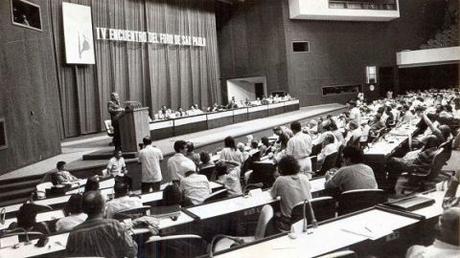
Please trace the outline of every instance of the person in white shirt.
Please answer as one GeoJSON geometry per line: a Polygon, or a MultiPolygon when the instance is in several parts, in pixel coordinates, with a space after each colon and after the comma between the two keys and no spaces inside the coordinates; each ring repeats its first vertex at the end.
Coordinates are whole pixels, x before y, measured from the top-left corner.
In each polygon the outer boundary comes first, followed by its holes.
{"type": "Polygon", "coordinates": [[[209,181],[205,175],[198,174],[194,171],[189,171],[185,173],[185,176],[180,181],[180,188],[185,198],[189,200],[193,205],[197,205],[202,203],[212,192],[209,181]]]}
{"type": "Polygon", "coordinates": [[[361,122],[361,113],[359,109],[356,105],[356,102],[354,101],[349,101],[348,105],[350,106],[349,117],[350,119],[354,121],[358,124],[362,123],[361,122]]]}
{"type": "Polygon", "coordinates": [[[59,219],[56,223],[56,231],[58,232],[69,231],[86,220],[87,216],[82,210],[82,196],[79,194],[74,194],[70,196],[70,197],[64,209],[64,213],[66,217],[59,219]]]}
{"type": "Polygon", "coordinates": [[[177,140],[174,144],[175,155],[169,158],[167,162],[167,169],[168,167],[167,173],[164,174],[163,180],[166,182],[176,181],[180,181],[184,177],[186,172],[191,171],[196,171],[196,166],[194,162],[190,159],[185,156],[187,152],[187,142],[181,140],[177,140]]]}
{"type": "Polygon", "coordinates": [[[318,154],[317,159],[317,167],[321,167],[326,157],[338,151],[338,147],[339,145],[335,142],[335,138],[333,134],[326,134],[322,143],[322,148],[320,153],[318,154]]]}
{"type": "Polygon", "coordinates": [[[296,122],[291,123],[291,129],[295,135],[290,138],[287,144],[286,150],[286,154],[294,157],[298,161],[300,168],[300,172],[307,173],[312,171],[311,162],[309,156],[312,150],[312,141],[310,136],[301,132],[302,128],[300,123],[296,121],[296,122]]]}
{"type": "Polygon", "coordinates": [[[460,236],[459,232],[460,228],[460,207],[454,207],[444,211],[444,212],[439,219],[438,225],[436,227],[437,232],[436,237],[432,245],[426,247],[418,245],[413,246],[408,250],[406,254],[406,258],[442,258],[459,257],[460,251],[460,236]]]}
{"type": "Polygon", "coordinates": [[[115,150],[114,153],[114,157],[111,158],[108,163],[107,168],[107,173],[115,177],[118,176],[124,176],[127,172],[127,170],[124,158],[122,156],[122,151],[120,150],[115,150]]]}
{"type": "Polygon", "coordinates": [[[160,149],[152,146],[152,139],[148,136],[143,139],[144,148],[139,152],[139,163],[141,163],[142,177],[141,183],[141,187],[142,193],[150,192],[151,188],[154,191],[159,191],[162,179],[160,163],[163,159],[163,155],[160,149]]]}
{"type": "Polygon", "coordinates": [[[228,190],[229,196],[237,196],[242,194],[242,189],[239,176],[237,172],[233,169],[229,171],[226,165],[221,163],[217,163],[215,171],[216,171],[217,182],[218,182],[224,185],[227,190],[228,190]]]}
{"type": "Polygon", "coordinates": [[[106,218],[112,218],[118,212],[129,209],[134,208],[139,208],[143,206],[142,200],[138,197],[131,197],[128,195],[129,191],[129,187],[127,183],[122,181],[117,181],[114,187],[115,195],[115,199],[112,200],[106,203],[106,218]]]}
{"type": "Polygon", "coordinates": [[[220,153],[220,160],[226,162],[226,163],[234,166],[235,167],[239,167],[243,164],[244,160],[243,154],[236,148],[235,142],[233,137],[229,136],[224,139],[224,146],[225,146],[220,153]]]}

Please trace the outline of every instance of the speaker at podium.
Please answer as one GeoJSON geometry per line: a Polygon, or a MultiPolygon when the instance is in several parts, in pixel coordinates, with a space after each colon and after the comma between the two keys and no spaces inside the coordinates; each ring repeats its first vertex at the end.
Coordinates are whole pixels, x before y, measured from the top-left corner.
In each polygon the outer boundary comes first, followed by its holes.
{"type": "Polygon", "coordinates": [[[139,143],[142,143],[142,139],[146,136],[150,136],[149,123],[149,107],[142,107],[139,102],[128,101],[124,103],[126,107],[124,114],[119,118],[120,136],[121,144],[121,148],[123,152],[135,152],[139,151],[139,143]]]}

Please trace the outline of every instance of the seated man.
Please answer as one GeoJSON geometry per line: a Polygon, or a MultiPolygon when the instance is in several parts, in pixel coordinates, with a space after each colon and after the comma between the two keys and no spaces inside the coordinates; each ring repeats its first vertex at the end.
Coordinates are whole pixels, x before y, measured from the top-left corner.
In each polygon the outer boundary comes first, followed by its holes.
{"type": "Polygon", "coordinates": [[[71,174],[69,173],[71,172],[66,171],[65,166],[66,162],[62,161],[59,161],[56,166],[57,170],[58,171],[52,174],[51,175],[51,181],[54,185],[63,184],[71,184],[76,183],[78,182],[78,178],[77,178],[71,174]]]}
{"type": "Polygon", "coordinates": [[[189,200],[193,205],[197,205],[202,203],[212,192],[209,182],[206,176],[198,174],[194,171],[186,172],[185,177],[181,179],[180,184],[180,188],[185,198],[189,200]]]}
{"type": "Polygon", "coordinates": [[[106,209],[106,214],[107,218],[113,218],[114,214],[120,211],[133,208],[138,208],[143,206],[141,199],[138,197],[131,197],[128,195],[129,191],[129,187],[127,183],[123,181],[116,181],[114,188],[115,194],[115,199],[111,200],[112,201],[107,202],[106,209]]]}
{"type": "Polygon", "coordinates": [[[455,207],[447,210],[442,214],[436,227],[437,232],[436,237],[433,244],[427,247],[423,246],[416,245],[411,247],[407,252],[406,257],[409,258],[440,258],[459,257],[460,251],[460,208],[455,207]]]}
{"type": "Polygon", "coordinates": [[[115,177],[118,176],[123,176],[128,173],[126,166],[125,161],[122,155],[122,151],[120,150],[115,150],[114,153],[114,157],[111,158],[108,163],[107,167],[107,171],[108,175],[111,175],[115,177]]]}
{"type": "Polygon", "coordinates": [[[56,223],[56,231],[59,232],[72,230],[76,226],[80,224],[86,220],[87,216],[82,210],[82,195],[78,194],[73,194],[69,199],[65,206],[64,211],[66,217],[59,219],[56,223]]]}
{"type": "Polygon", "coordinates": [[[342,150],[342,159],[344,166],[340,168],[337,172],[333,173],[326,173],[326,179],[325,188],[328,189],[338,190],[340,193],[346,191],[360,189],[377,189],[378,187],[373,170],[367,165],[363,164],[364,156],[362,150],[355,148],[357,147],[347,146],[342,150]]]}
{"type": "Polygon", "coordinates": [[[401,173],[405,171],[409,172],[415,169],[419,171],[423,171],[428,172],[431,166],[434,156],[439,144],[439,141],[437,137],[432,135],[427,138],[425,145],[421,149],[407,153],[403,158],[390,158],[387,165],[388,177],[388,185],[393,188],[395,185],[397,180],[401,173]]]}
{"type": "Polygon", "coordinates": [[[83,196],[82,205],[83,211],[88,215],[88,219],[81,224],[75,227],[69,235],[66,248],[67,256],[74,257],[81,256],[79,257],[95,256],[111,258],[127,257],[131,258],[137,256],[137,245],[122,224],[115,220],[107,219],[103,219],[105,204],[103,196],[98,191],[90,191],[83,196]]]}

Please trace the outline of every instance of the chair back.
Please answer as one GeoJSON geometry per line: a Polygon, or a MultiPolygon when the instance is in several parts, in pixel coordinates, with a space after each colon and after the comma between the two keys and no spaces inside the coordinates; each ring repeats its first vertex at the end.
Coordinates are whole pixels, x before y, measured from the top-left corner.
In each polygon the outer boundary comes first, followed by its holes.
{"type": "Polygon", "coordinates": [[[46,197],[46,189],[49,189],[53,187],[53,183],[51,182],[44,182],[36,185],[36,189],[37,197],[38,199],[42,199],[46,197]]]}
{"type": "Polygon", "coordinates": [[[203,203],[207,203],[214,202],[227,197],[228,192],[227,189],[224,189],[217,191],[213,193],[204,200],[203,203]]]}
{"type": "Polygon", "coordinates": [[[141,217],[145,215],[147,215],[147,211],[149,211],[151,207],[149,206],[143,206],[141,207],[127,209],[114,213],[113,218],[113,219],[120,220],[129,219],[133,219],[141,217]]]}
{"type": "Polygon", "coordinates": [[[157,236],[152,236],[146,241],[144,246],[145,250],[145,254],[148,254],[148,257],[161,258],[176,258],[193,257],[200,256],[206,254],[207,242],[197,235],[190,235],[185,235],[157,236]]]}
{"type": "Polygon", "coordinates": [[[199,172],[199,174],[205,175],[209,181],[211,181],[215,180],[215,167],[214,165],[212,166],[206,167],[201,169],[199,172]]]}
{"type": "Polygon", "coordinates": [[[269,205],[264,205],[262,209],[258,219],[257,225],[255,233],[255,240],[263,239],[265,237],[267,226],[272,219],[274,215],[274,213],[273,208],[269,205]]]}
{"type": "Polygon", "coordinates": [[[263,183],[263,188],[268,188],[272,186],[275,180],[274,174],[275,170],[276,169],[274,165],[270,163],[260,162],[255,162],[253,165],[253,172],[249,178],[248,183],[250,184],[259,183],[263,183]]]}
{"type": "Polygon", "coordinates": [[[427,176],[428,179],[433,179],[437,178],[441,171],[443,166],[446,164],[444,163],[448,161],[444,159],[446,158],[444,148],[439,148],[434,155],[430,170],[429,174],[427,176]]]}
{"type": "Polygon", "coordinates": [[[310,155],[311,156],[317,155],[321,152],[322,148],[322,144],[317,144],[312,146],[312,151],[310,155]]]}
{"type": "Polygon", "coordinates": [[[380,203],[386,202],[386,197],[384,191],[381,189],[360,189],[358,190],[352,190],[341,193],[338,199],[338,214],[341,215],[349,213],[371,207],[380,203]]]}
{"type": "Polygon", "coordinates": [[[109,136],[113,136],[114,134],[114,130],[112,125],[112,121],[110,120],[104,120],[104,124],[106,131],[109,136]]]}
{"type": "Polygon", "coordinates": [[[341,167],[342,159],[342,154],[344,147],[343,145],[340,145],[337,152],[337,157],[335,167],[341,167]]]}
{"type": "Polygon", "coordinates": [[[318,171],[318,175],[322,176],[323,175],[330,169],[336,167],[336,165],[338,157],[338,152],[334,152],[336,153],[328,154],[330,155],[326,156],[319,172],[318,171]]]}
{"type": "MultiPolygon", "coordinates": [[[[336,213],[336,202],[333,197],[327,196],[315,198],[310,201],[313,210],[317,221],[323,221],[335,217],[336,213]]],[[[294,223],[298,221],[303,219],[303,207],[304,201],[297,203],[294,207],[291,212],[291,223],[294,223]]],[[[306,212],[307,218],[307,222],[311,224],[311,216],[309,212],[306,212]]]]}

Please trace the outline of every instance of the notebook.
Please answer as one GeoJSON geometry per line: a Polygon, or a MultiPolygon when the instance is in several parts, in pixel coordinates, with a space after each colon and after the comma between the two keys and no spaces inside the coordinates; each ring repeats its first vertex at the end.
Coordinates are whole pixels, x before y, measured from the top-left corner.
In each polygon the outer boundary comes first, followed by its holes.
{"type": "Polygon", "coordinates": [[[430,206],[435,203],[434,199],[419,196],[415,196],[410,198],[402,200],[387,204],[388,206],[399,209],[407,211],[411,211],[423,208],[429,206],[430,206]]]}

